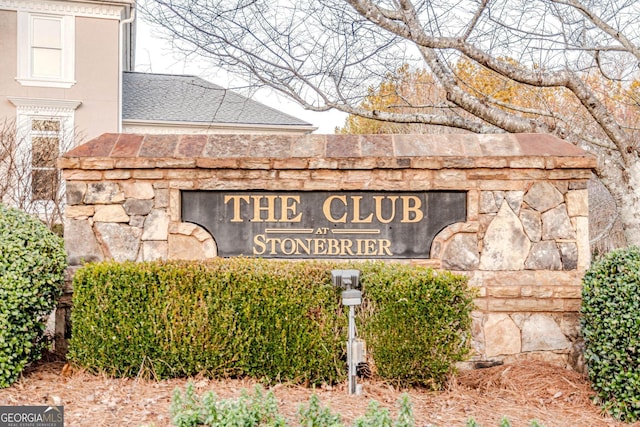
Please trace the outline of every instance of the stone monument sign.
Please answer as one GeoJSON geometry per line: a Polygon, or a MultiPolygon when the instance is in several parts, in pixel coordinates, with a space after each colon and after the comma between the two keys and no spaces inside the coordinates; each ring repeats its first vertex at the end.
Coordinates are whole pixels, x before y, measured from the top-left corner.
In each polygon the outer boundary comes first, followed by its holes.
{"type": "MultiPolygon", "coordinates": [[[[204,260],[216,257],[240,255],[279,258],[381,259],[453,271],[468,276],[470,286],[477,288],[476,311],[472,314],[474,359],[483,360],[543,359],[558,364],[575,364],[579,354],[579,319],[582,275],[590,263],[587,186],[596,159],[573,145],[548,135],[522,134],[474,135],[155,135],[105,134],[63,155],[58,161],[66,182],[65,241],[72,270],[83,262],[106,259],[141,261],[173,259],[204,260]]],[[[68,308],[69,294],[59,311],[63,319],[68,308]]]]}

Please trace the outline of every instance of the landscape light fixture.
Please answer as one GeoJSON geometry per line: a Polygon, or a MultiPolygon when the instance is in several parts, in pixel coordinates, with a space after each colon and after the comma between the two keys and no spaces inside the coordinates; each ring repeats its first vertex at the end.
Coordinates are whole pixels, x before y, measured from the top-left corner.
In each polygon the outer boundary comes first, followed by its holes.
{"type": "Polygon", "coordinates": [[[355,306],[361,305],[362,301],[362,292],[358,289],[359,285],[360,270],[349,269],[351,270],[332,270],[332,281],[335,286],[343,288],[342,295],[342,304],[349,307],[347,353],[348,377],[348,388],[349,394],[361,394],[362,387],[357,385],[357,368],[359,364],[365,362],[364,351],[364,342],[356,338],[355,315],[355,306]]]}

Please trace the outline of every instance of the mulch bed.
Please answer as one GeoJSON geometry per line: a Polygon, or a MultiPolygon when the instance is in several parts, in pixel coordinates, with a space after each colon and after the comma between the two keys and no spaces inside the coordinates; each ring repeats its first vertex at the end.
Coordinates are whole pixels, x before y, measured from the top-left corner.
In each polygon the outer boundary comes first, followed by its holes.
{"type": "MultiPolygon", "coordinates": [[[[411,396],[417,426],[464,426],[471,416],[484,427],[497,426],[503,416],[508,417],[513,427],[529,425],[529,421],[535,419],[547,426],[640,427],[640,423],[628,424],[616,421],[602,412],[600,408],[592,403],[593,393],[585,376],[575,372],[537,362],[522,362],[517,364],[499,366],[485,369],[460,372],[451,378],[445,390],[440,392],[418,389],[401,390],[381,381],[363,381],[363,394],[359,396],[348,396],[345,384],[314,389],[283,384],[272,387],[280,406],[280,411],[294,426],[298,407],[303,403],[307,403],[312,393],[318,394],[323,404],[330,407],[333,412],[342,414],[346,426],[364,413],[369,402],[375,400],[396,414],[398,400],[404,391],[411,396]]],[[[242,389],[253,389],[256,383],[252,380],[212,380],[200,377],[159,381],[141,379],[115,379],[70,368],[62,362],[43,362],[29,369],[18,382],[9,388],[0,390],[0,405],[65,405],[65,426],[170,426],[169,406],[174,389],[192,381],[200,394],[212,389],[220,398],[238,397],[242,389]]]]}

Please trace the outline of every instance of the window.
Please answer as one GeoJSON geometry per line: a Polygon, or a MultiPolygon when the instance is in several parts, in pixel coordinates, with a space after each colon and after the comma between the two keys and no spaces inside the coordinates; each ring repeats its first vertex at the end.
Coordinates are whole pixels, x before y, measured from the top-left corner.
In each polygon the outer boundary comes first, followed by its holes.
{"type": "Polygon", "coordinates": [[[56,160],[60,154],[61,132],[62,128],[60,119],[31,119],[31,200],[56,200],[59,193],[59,187],[60,181],[59,174],[56,168],[56,160]]]}
{"type": "Polygon", "coordinates": [[[81,103],[80,101],[14,97],[7,97],[16,107],[16,133],[12,172],[13,181],[10,186],[9,194],[4,196],[7,203],[46,218],[59,213],[63,202],[64,183],[56,166],[57,158],[75,145],[74,119],[75,111],[81,103]]]}
{"type": "Polygon", "coordinates": [[[75,19],[71,16],[46,15],[19,11],[18,16],[18,75],[17,79],[22,85],[31,86],[43,86],[69,88],[74,84],[74,65],[75,19]]]}

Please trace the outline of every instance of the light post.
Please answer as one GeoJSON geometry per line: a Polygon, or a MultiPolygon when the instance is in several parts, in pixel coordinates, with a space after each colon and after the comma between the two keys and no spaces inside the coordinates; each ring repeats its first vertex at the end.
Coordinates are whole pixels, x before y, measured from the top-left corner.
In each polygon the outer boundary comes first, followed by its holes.
{"type": "Polygon", "coordinates": [[[362,292],[358,289],[360,270],[332,270],[332,281],[335,286],[341,287],[346,289],[342,291],[342,304],[349,307],[348,328],[347,354],[348,374],[348,386],[349,394],[360,394],[362,388],[357,385],[357,367],[359,363],[364,362],[364,347],[361,342],[356,340],[355,314],[355,306],[362,304],[362,292]]]}

